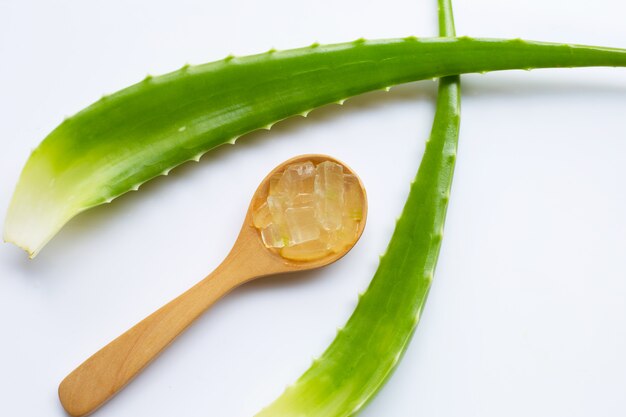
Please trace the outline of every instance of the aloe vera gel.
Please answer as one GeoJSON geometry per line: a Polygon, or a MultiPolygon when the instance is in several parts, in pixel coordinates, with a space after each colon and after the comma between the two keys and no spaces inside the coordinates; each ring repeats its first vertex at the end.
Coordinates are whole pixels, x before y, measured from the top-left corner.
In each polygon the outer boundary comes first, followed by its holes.
{"type": "Polygon", "coordinates": [[[363,217],[364,197],[360,183],[354,175],[344,172],[343,165],[330,161],[325,161],[317,165],[310,161],[289,164],[282,172],[274,174],[270,180],[267,197],[253,211],[253,224],[259,231],[265,246],[276,250],[287,259],[307,261],[321,258],[330,254],[340,252],[356,240],[360,223],[363,217]]]}

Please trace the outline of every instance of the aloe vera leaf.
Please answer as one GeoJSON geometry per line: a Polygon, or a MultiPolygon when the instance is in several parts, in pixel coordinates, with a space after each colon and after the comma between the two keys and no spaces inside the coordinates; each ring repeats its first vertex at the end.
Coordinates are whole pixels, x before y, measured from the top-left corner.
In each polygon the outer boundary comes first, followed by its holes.
{"type": "MultiPolygon", "coordinates": [[[[430,136],[417,174],[411,186],[408,198],[386,251],[368,288],[360,297],[355,311],[327,349],[296,382],[255,417],[345,417],[357,414],[382,387],[399,362],[419,321],[431,284],[441,244],[445,217],[451,188],[457,149],[460,120],[460,76],[448,76],[439,80],[436,112],[430,136]]],[[[439,31],[442,36],[454,36],[455,30],[450,0],[439,0],[439,31]]]]}
{"type": "Polygon", "coordinates": [[[186,161],[199,159],[202,154],[217,146],[234,141],[243,134],[258,129],[271,127],[273,123],[329,103],[340,102],[351,96],[405,82],[470,72],[552,67],[599,66],[626,66],[626,50],[511,40],[456,38],[436,38],[422,39],[410,38],[390,40],[359,40],[348,43],[304,48],[242,57],[229,57],[221,61],[197,66],[187,66],[166,75],[152,77],[100,100],[62,123],[33,151],[22,172],[7,214],[3,238],[20,246],[34,256],[53,235],[73,216],[91,207],[108,202],[186,161]]]}

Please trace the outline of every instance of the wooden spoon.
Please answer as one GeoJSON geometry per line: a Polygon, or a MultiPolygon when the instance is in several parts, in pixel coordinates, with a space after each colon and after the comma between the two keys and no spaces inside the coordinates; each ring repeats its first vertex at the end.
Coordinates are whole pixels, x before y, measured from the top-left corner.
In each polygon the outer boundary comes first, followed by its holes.
{"type": "Polygon", "coordinates": [[[255,192],[239,235],[232,249],[225,259],[211,274],[187,291],[156,311],[90,357],[64,379],[59,386],[59,398],[64,408],[71,416],[80,417],[92,413],[128,383],[198,317],[221,297],[239,285],[257,278],[275,274],[311,270],[333,263],[342,257],[352,248],[363,232],[367,213],[367,201],[363,184],[359,181],[364,195],[363,216],[353,243],[340,252],[330,254],[324,258],[308,261],[294,261],[283,258],[277,251],[267,248],[261,240],[259,230],[252,225],[252,212],[268,197],[269,181],[273,174],[284,170],[287,165],[298,162],[310,161],[316,164],[329,160],[343,165],[345,171],[356,176],[352,170],[340,161],[326,155],[302,155],[284,162],[267,175],[255,192]]]}

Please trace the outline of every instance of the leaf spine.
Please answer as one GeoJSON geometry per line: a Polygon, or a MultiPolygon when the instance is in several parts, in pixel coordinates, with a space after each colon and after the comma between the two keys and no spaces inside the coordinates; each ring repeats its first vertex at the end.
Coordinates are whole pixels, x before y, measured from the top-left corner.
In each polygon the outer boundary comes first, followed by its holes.
{"type": "Polygon", "coordinates": [[[366,404],[367,400],[364,400],[357,404],[352,411],[352,414],[354,414],[358,413],[361,408],[366,404]]]}
{"type": "Polygon", "coordinates": [[[402,352],[400,351],[399,351],[394,358],[394,364],[400,361],[400,360],[402,356],[402,352]]]}

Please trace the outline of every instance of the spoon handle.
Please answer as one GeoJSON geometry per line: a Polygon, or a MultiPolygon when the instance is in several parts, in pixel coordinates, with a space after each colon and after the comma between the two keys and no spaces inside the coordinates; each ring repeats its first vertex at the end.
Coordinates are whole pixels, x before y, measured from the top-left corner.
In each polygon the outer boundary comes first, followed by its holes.
{"type": "Polygon", "coordinates": [[[208,308],[221,297],[245,280],[241,278],[227,258],[214,272],[184,293],[159,309],[114,340],[90,357],[64,379],[59,386],[59,398],[66,411],[72,416],[78,417],[86,415],[94,411],[128,383],[181,333],[208,308]]]}

